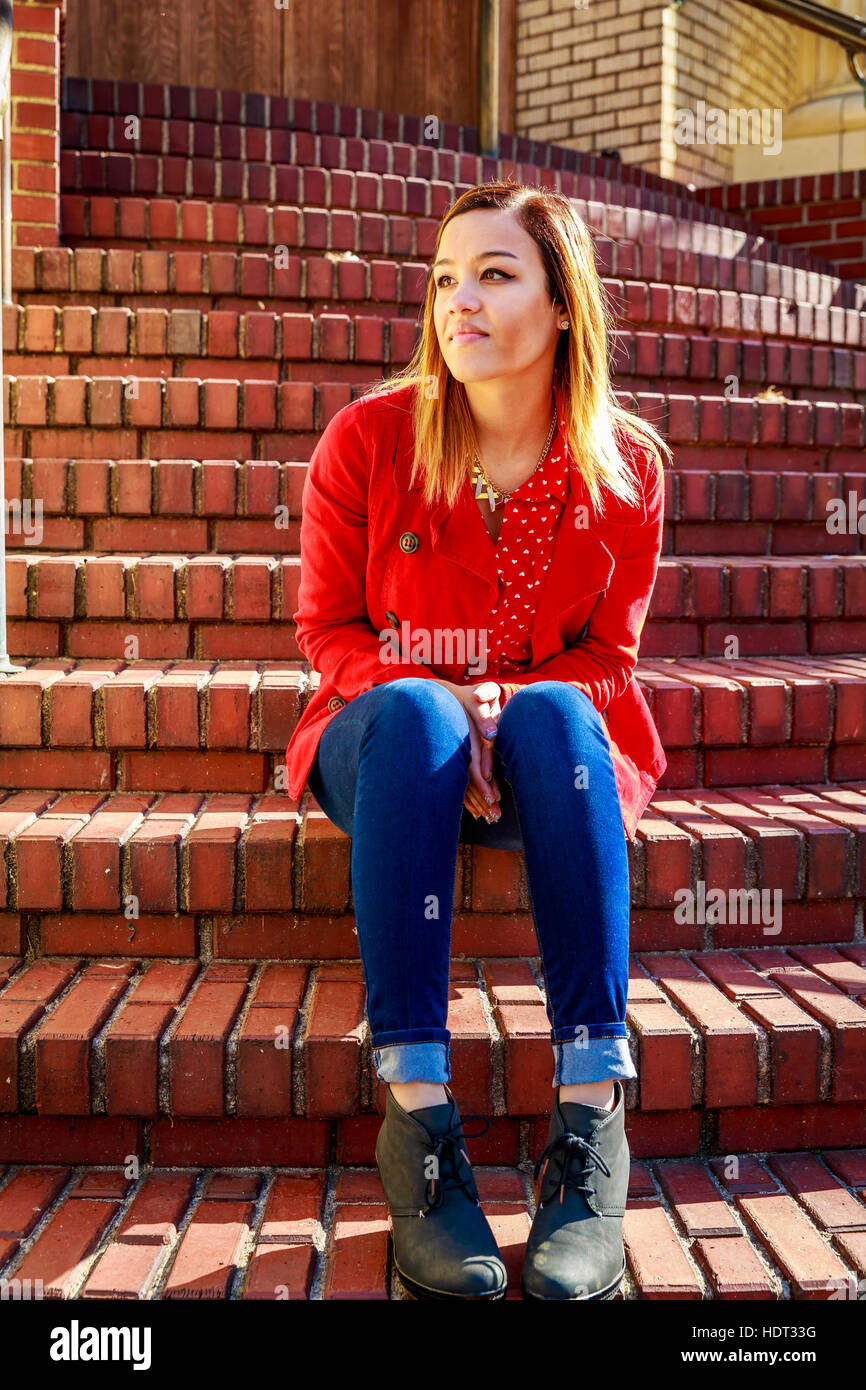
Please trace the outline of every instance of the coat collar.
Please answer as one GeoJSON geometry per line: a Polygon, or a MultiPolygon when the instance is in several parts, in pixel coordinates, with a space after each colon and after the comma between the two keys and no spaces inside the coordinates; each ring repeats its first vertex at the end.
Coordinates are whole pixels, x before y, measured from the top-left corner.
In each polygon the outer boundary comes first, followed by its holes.
{"type": "MultiPolygon", "coordinates": [[[[557,471],[545,472],[543,484],[536,473],[527,482],[546,489],[543,495],[560,494],[564,503],[551,560],[539,594],[531,632],[534,663],[541,659],[536,651],[538,634],[564,611],[596,593],[606,591],[613,572],[623,524],[633,524],[645,519],[645,505],[626,504],[608,492],[605,498],[605,516],[601,519],[593,510],[586,485],[562,434],[561,397],[556,395],[560,423],[550,452],[560,446],[564,455],[563,468],[557,483],[557,471]]],[[[495,549],[481,515],[468,474],[452,510],[442,501],[428,511],[432,547],[440,557],[454,561],[482,581],[487,589],[487,600],[493,604],[499,587],[495,549]]],[[[411,408],[401,424],[394,461],[395,483],[402,490],[420,492],[420,481],[409,490],[413,440],[411,408]]],[[[523,495],[524,483],[518,491],[523,495]]]]}

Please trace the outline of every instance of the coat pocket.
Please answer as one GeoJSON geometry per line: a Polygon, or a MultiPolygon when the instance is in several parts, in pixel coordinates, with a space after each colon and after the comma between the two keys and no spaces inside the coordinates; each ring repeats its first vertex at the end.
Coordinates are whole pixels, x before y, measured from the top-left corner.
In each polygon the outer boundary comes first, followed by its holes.
{"type": "Polygon", "coordinates": [[[587,634],[592,616],[599,601],[603,598],[607,591],[606,589],[587,596],[571,608],[566,609],[560,613],[557,620],[563,648],[571,646],[583,640],[587,634]]]}

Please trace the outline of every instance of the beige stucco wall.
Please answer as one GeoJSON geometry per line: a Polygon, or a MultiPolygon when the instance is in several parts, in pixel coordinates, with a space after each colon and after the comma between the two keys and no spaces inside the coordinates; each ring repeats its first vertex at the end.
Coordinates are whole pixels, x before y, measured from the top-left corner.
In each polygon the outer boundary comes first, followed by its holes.
{"type": "MultiPolygon", "coordinates": [[[[734,0],[687,0],[681,8],[646,0],[517,0],[515,93],[516,133],[593,152],[616,147],[625,161],[695,186],[841,168],[866,168],[866,106],[838,45],[734,0]],[[700,102],[708,118],[714,109],[725,113],[725,123],[716,130],[721,142],[712,143],[696,123],[691,144],[676,135],[688,134],[682,112],[700,113],[700,102]],[[764,125],[739,138],[726,113],[743,110],[763,112],[764,125]]],[[[854,14],[862,0],[836,0],[832,7],[854,14]]]]}
{"type": "Polygon", "coordinates": [[[516,132],[597,153],[607,147],[619,148],[625,160],[655,168],[658,157],[662,67],[661,5],[639,0],[590,0],[586,10],[576,7],[573,0],[517,0],[515,96],[516,132]]]}
{"type": "MultiPolygon", "coordinates": [[[[848,66],[845,53],[839,44],[801,31],[798,52],[798,91],[784,121],[784,149],[773,170],[776,176],[787,177],[795,174],[866,169],[866,102],[863,89],[857,84],[848,66]]],[[[737,150],[735,177],[739,182],[763,176],[755,168],[754,150],[737,150]]],[[[864,0],[823,0],[825,6],[858,18],[864,16],[864,0]]],[[[866,54],[860,57],[860,71],[866,71],[866,54]]]]}

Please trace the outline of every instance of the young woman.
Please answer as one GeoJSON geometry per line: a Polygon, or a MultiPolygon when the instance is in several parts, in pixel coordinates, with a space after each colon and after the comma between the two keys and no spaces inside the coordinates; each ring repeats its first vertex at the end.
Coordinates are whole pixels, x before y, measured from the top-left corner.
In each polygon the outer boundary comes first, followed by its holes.
{"type": "Polygon", "coordinates": [[[387,1086],[386,1113],[375,1152],[391,1216],[396,1267],[405,1285],[420,1297],[494,1299],[505,1295],[505,1270],[479,1201],[450,1081],[450,1034],[446,1026],[452,908],[459,841],[523,852],[551,1027],[554,1097],[547,1145],[536,1167],[538,1203],[526,1251],[522,1282],[524,1297],[555,1300],[612,1298],[625,1270],[621,1227],[629,1175],[622,1080],[635,1076],[625,1029],[630,889],[627,844],[667,762],[649,711],[632,674],[658,565],[663,525],[663,442],[653,429],[618,407],[609,380],[610,318],[586,228],[567,199],[549,190],[499,182],[472,187],[448,211],[438,231],[419,345],[409,367],[336,413],[313,452],[304,491],[297,638],[321,679],[286,749],[291,797],[308,785],[325,814],[352,838],[352,887],[376,1074],[387,1086]]]}

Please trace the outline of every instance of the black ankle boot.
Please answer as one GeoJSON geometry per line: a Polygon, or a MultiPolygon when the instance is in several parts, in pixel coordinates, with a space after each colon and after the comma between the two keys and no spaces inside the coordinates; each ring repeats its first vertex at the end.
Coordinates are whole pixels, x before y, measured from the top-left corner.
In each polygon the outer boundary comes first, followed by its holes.
{"type": "Polygon", "coordinates": [[[448,1102],[407,1113],[396,1101],[388,1086],[385,1116],[376,1144],[376,1160],[391,1217],[395,1267],[405,1287],[418,1298],[497,1300],[506,1294],[506,1273],[492,1232],[480,1205],[474,1177],[467,1155],[458,1108],[447,1086],[448,1102]]]}
{"type": "Polygon", "coordinates": [[[539,1179],[538,1204],[527,1244],[521,1286],[525,1299],[571,1301],[613,1298],[626,1271],[621,1229],[629,1185],[630,1159],[624,1124],[625,1111],[624,1088],[616,1080],[614,1110],[571,1102],[560,1102],[555,1095],[546,1147],[535,1166],[535,1178],[539,1179]]]}

